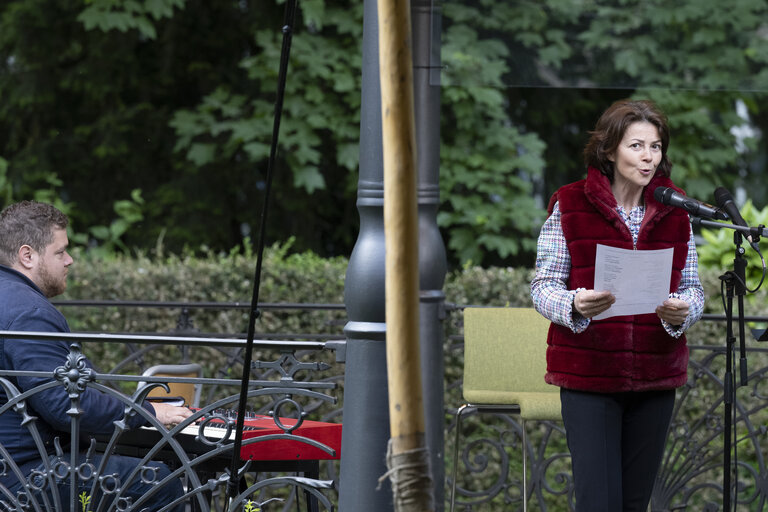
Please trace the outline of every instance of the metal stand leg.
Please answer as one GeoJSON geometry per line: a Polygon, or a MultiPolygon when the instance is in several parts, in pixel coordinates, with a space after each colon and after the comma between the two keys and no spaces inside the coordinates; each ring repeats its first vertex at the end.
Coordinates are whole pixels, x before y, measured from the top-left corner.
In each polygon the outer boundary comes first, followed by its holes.
{"type": "Polygon", "coordinates": [[[527,497],[528,493],[527,478],[527,441],[525,424],[525,420],[521,419],[522,439],[522,447],[523,467],[522,484],[523,506],[523,511],[527,512],[527,497]]]}
{"type": "Polygon", "coordinates": [[[452,474],[451,493],[450,506],[449,511],[453,512],[455,504],[456,481],[458,462],[459,443],[461,430],[461,419],[463,414],[466,409],[470,409],[473,407],[469,404],[464,404],[458,408],[456,415],[456,428],[454,444],[453,463],[452,474]]]}

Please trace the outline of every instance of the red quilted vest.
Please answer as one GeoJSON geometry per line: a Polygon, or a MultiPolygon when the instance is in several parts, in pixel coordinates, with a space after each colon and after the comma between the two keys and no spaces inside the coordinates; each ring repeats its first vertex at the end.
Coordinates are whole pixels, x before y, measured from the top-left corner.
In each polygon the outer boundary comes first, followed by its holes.
{"type": "MultiPolygon", "coordinates": [[[[683,385],[687,379],[688,350],[685,335],[677,338],[669,336],[655,313],[615,317],[591,322],[584,332],[576,334],[568,328],[552,323],[548,337],[546,382],[558,386],[586,391],[613,392],[672,389],[683,385]]],[[[608,178],[595,169],[589,168],[587,179],[561,187],[550,200],[550,211],[557,200],[562,216],[562,226],[572,262],[568,289],[593,288],[596,244],[630,249],[634,248],[631,233],[615,209],[617,203],[611,190],[608,178]]],[[[652,196],[657,186],[667,186],[681,192],[667,177],[655,176],[643,193],[646,210],[640,230],[636,248],[642,250],[674,248],[670,292],[677,290],[686,261],[690,228],[688,214],[681,209],[659,203],[652,196]]]]}

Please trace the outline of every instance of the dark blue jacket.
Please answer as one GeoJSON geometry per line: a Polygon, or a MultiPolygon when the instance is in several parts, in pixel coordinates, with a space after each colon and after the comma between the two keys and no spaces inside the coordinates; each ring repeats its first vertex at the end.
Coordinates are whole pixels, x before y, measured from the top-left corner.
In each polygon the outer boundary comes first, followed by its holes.
{"type": "MultiPolygon", "coordinates": [[[[22,274],[0,264],[0,331],[70,332],[64,317],[43,294],[35,284],[22,274]]],[[[37,371],[50,372],[51,378],[26,377],[8,378],[22,393],[43,383],[51,381],[54,369],[65,364],[70,349],[67,341],[24,340],[0,338],[0,370],[37,371]]],[[[59,436],[62,446],[68,445],[71,418],[65,413],[72,405],[64,386],[56,386],[45,391],[30,396],[27,402],[29,414],[38,418],[36,424],[49,455],[54,452],[53,438],[59,436]]],[[[28,427],[21,425],[21,416],[11,409],[0,416],[0,442],[25,474],[41,462],[41,457],[28,427]]],[[[80,407],[84,412],[81,417],[80,430],[82,434],[111,433],[114,428],[113,422],[123,417],[125,406],[117,400],[89,387],[81,396],[80,407]]],[[[136,415],[128,422],[132,428],[144,424],[144,419],[136,415]]],[[[0,404],[6,404],[8,399],[4,389],[0,388],[0,404]]],[[[16,482],[16,478],[9,475],[0,479],[2,483],[16,482]]],[[[144,404],[147,409],[154,412],[150,404],[144,404]]],[[[92,367],[90,362],[86,361],[87,366],[92,367]]]]}

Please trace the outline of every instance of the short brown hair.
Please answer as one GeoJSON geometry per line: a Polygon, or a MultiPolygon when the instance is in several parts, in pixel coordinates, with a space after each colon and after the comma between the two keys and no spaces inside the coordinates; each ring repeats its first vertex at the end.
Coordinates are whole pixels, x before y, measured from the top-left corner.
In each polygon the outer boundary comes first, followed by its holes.
{"type": "Polygon", "coordinates": [[[614,154],[628,127],[632,124],[638,122],[648,122],[655,126],[658,130],[662,146],[662,157],[657,169],[657,173],[663,176],[669,177],[672,165],[668,158],[667,153],[669,142],[669,131],[667,118],[655,104],[648,100],[625,100],[615,101],[601,116],[597,122],[594,131],[589,132],[591,136],[584,149],[584,157],[586,165],[597,169],[612,180],[614,175],[614,164],[609,158],[614,154]]]}
{"type": "Polygon", "coordinates": [[[16,261],[19,248],[26,244],[39,253],[42,253],[53,240],[54,229],[66,229],[69,220],[60,210],[49,204],[32,201],[22,201],[8,206],[0,212],[0,265],[12,266],[16,261]]]}

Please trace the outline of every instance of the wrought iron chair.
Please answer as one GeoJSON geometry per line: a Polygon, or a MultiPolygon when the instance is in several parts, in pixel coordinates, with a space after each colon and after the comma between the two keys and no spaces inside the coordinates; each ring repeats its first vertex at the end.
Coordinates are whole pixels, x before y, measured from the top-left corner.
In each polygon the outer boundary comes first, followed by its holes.
{"type": "Polygon", "coordinates": [[[464,356],[463,397],[468,402],[457,409],[453,462],[450,510],[454,511],[460,434],[462,416],[470,411],[515,414],[521,417],[523,464],[523,509],[527,512],[527,465],[525,420],[561,420],[559,389],[544,382],[546,367],[545,358],[547,333],[550,323],[532,308],[474,308],[464,309],[464,356]]]}
{"type": "MultiPolygon", "coordinates": [[[[162,398],[167,397],[180,396],[184,398],[185,404],[194,407],[199,407],[202,388],[201,384],[195,383],[173,382],[168,382],[169,392],[160,387],[153,388],[148,395],[149,398],[156,397],[162,398]]],[[[203,370],[202,366],[196,363],[188,363],[184,364],[166,364],[156,365],[146,369],[142,375],[156,377],[160,376],[169,377],[203,377],[203,370]]],[[[147,383],[142,381],[138,383],[139,388],[147,383]]]]}

